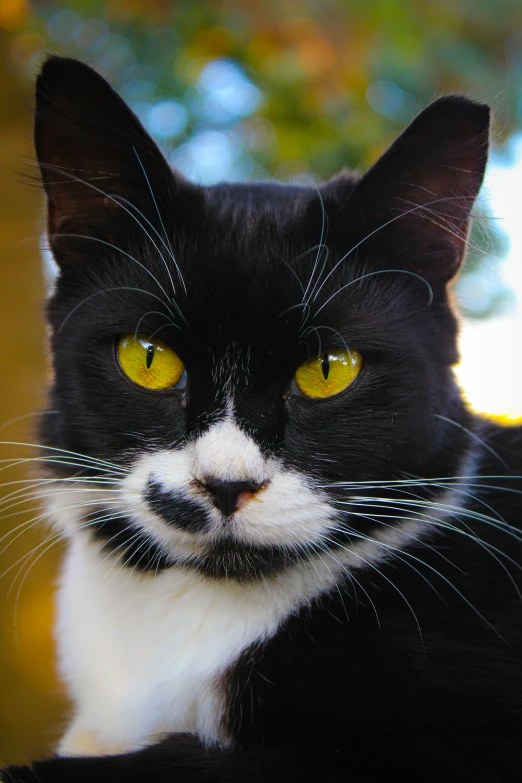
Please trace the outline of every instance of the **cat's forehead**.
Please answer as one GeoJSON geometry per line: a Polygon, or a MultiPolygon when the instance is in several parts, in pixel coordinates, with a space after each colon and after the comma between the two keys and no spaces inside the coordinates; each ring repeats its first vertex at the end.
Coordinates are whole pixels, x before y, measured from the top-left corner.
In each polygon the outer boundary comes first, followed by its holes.
{"type": "Polygon", "coordinates": [[[258,318],[278,312],[277,307],[299,305],[310,282],[317,284],[334,257],[341,251],[332,235],[330,218],[337,202],[330,192],[322,193],[318,187],[313,187],[260,182],[224,184],[202,189],[203,198],[184,218],[183,231],[178,233],[178,226],[174,220],[171,229],[176,258],[188,292],[202,301],[208,299],[207,307],[224,306],[232,315],[243,310],[258,318]]]}
{"type": "MultiPolygon", "coordinates": [[[[226,184],[204,189],[204,201],[189,217],[181,234],[177,236],[176,225],[172,226],[173,246],[177,267],[174,276],[188,312],[198,320],[207,320],[212,315],[216,336],[221,332],[247,328],[257,331],[272,323],[281,329],[284,311],[300,305],[314,269],[318,277],[322,260],[326,259],[326,217],[321,221],[323,206],[317,189],[268,183],[226,184]],[[314,204],[316,209],[313,219],[309,211],[314,204]]],[[[167,265],[157,255],[154,261],[155,272],[167,286],[167,265]]],[[[149,275],[147,282],[149,288],[153,282],[149,275]]],[[[167,259],[170,267],[172,259],[167,259]]]]}
{"type": "MultiPolygon", "coordinates": [[[[224,184],[198,189],[199,198],[178,208],[176,202],[157,227],[139,220],[129,220],[127,210],[117,213],[130,231],[119,230],[117,244],[103,240],[94,245],[97,255],[68,270],[55,301],[59,311],[63,293],[67,309],[80,295],[82,303],[72,316],[64,313],[70,327],[70,318],[89,329],[113,331],[119,323],[121,328],[165,336],[170,329],[165,317],[174,322],[173,342],[177,345],[186,339],[192,349],[196,342],[213,348],[218,355],[275,351],[303,342],[303,332],[311,323],[311,317],[329,297],[335,296],[354,261],[350,257],[336,263],[343,251],[332,236],[330,218],[339,199],[330,183],[322,188],[261,182],[224,184]],[[85,275],[90,271],[95,288],[84,288],[85,275]]],[[[324,330],[320,343],[341,327],[338,317],[331,318],[330,305],[315,326],[324,330]]],[[[343,301],[350,292],[341,292],[343,301]]]]}
{"type": "Polygon", "coordinates": [[[261,182],[222,183],[204,189],[205,200],[211,210],[217,214],[242,213],[247,216],[257,210],[266,213],[273,211],[274,214],[285,215],[290,218],[295,217],[296,208],[303,208],[308,205],[313,197],[320,198],[319,188],[302,185],[287,184],[276,182],[261,182]]]}

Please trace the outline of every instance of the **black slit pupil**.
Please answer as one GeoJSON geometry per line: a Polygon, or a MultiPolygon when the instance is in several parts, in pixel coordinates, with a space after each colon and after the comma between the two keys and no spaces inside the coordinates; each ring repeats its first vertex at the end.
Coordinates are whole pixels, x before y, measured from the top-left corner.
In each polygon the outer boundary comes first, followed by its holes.
{"type": "Polygon", "coordinates": [[[322,364],[321,362],[322,372],[323,376],[325,380],[327,380],[329,375],[330,365],[329,358],[327,354],[324,354],[322,358],[322,364]]]}
{"type": "Polygon", "coordinates": [[[146,352],[146,365],[147,369],[150,369],[154,356],[154,345],[151,344],[147,347],[146,352]]]}

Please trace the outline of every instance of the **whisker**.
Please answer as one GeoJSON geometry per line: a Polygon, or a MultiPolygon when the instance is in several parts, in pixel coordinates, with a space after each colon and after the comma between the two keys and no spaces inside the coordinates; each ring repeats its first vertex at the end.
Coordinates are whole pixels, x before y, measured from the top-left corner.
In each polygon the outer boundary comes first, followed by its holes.
{"type": "MultiPolygon", "coordinates": [[[[138,529],[130,538],[125,540],[123,543],[111,550],[105,557],[102,562],[104,562],[110,558],[114,559],[112,566],[104,577],[100,585],[103,586],[109,576],[115,565],[119,565],[119,568],[115,571],[106,584],[109,585],[125,567],[124,559],[126,554],[130,549],[134,541],[138,540],[141,536],[146,535],[145,531],[138,529]],[[123,548],[124,546],[125,548],[116,559],[115,554],[123,548]]],[[[111,541],[118,536],[114,536],[106,542],[106,546],[111,541]]]]}
{"type": "Polygon", "coordinates": [[[351,356],[351,352],[345,340],[339,332],[340,331],[328,326],[322,325],[317,327],[311,326],[307,327],[301,336],[306,338],[308,331],[313,331],[326,330],[331,332],[336,335],[340,342],[345,348],[348,354],[351,356]]]}
{"type": "MultiPolygon", "coordinates": [[[[114,203],[126,212],[138,225],[150,241],[162,259],[168,271],[168,267],[165,259],[159,248],[144,226],[133,213],[123,202],[127,203],[148,222],[152,229],[168,251],[170,252],[168,247],[156,228],[145,218],[137,207],[126,199],[122,197],[117,197],[106,192],[89,181],[76,176],[69,171],[62,167],[51,164],[47,164],[40,162],[40,167],[55,171],[67,177],[72,180],[80,183],[100,194],[114,203]]],[[[173,258],[174,264],[177,266],[175,259],[173,258]]]]}
{"type": "MultiPolygon", "coordinates": [[[[460,534],[472,540],[488,552],[505,572],[512,583],[522,603],[522,595],[512,575],[502,561],[497,557],[495,553],[503,557],[522,572],[522,565],[516,561],[500,549],[478,537],[474,531],[468,532],[456,526],[451,524],[445,520],[425,514],[419,514],[423,519],[427,520],[428,524],[460,534]]],[[[369,516],[362,514],[356,514],[356,516],[360,516],[371,520],[376,523],[375,516],[369,516]]],[[[430,547],[428,547],[439,554],[452,565],[455,565],[439,552],[430,547]]],[[[382,515],[388,519],[397,519],[388,515],[382,515]]],[[[412,557],[412,553],[404,552],[408,557],[412,557]]],[[[461,569],[455,566],[461,573],[465,573],[461,569]]],[[[420,561],[426,566],[432,568],[423,561],[420,561]]],[[[386,525],[386,527],[395,527],[392,525],[386,525]]],[[[383,524],[379,520],[379,524],[383,524]]],[[[342,528],[339,532],[343,532],[342,528]]],[[[441,574],[438,575],[444,578],[441,574]]],[[[424,543],[419,540],[420,543],[424,543]]]]}
{"type": "Polygon", "coordinates": [[[433,414],[433,416],[450,424],[465,432],[473,439],[480,444],[494,457],[507,469],[508,465],[486,442],[470,430],[459,423],[447,417],[440,414],[433,414]]]}
{"type": "MultiPolygon", "coordinates": [[[[386,551],[392,551],[396,559],[413,569],[418,575],[436,594],[440,599],[444,602],[440,594],[426,576],[419,571],[409,560],[404,560],[401,555],[405,556],[418,562],[422,565],[426,565],[421,559],[409,552],[392,546],[387,543],[361,533],[350,527],[346,527],[346,532],[350,538],[355,537],[377,546],[386,551]]],[[[373,516],[361,515],[371,521],[377,524],[373,516]]],[[[343,528],[334,528],[334,532],[345,532],[344,525],[343,528]]],[[[333,539],[327,539],[332,544],[336,541],[333,539]]],[[[440,573],[435,569],[435,573],[440,573]]]]}
{"type": "MultiPolygon", "coordinates": [[[[0,460],[0,464],[5,463],[0,469],[1,471],[16,467],[33,463],[40,463],[46,466],[50,466],[55,465],[59,466],[77,468],[81,470],[99,471],[102,475],[98,477],[99,481],[109,481],[111,476],[120,479],[127,474],[123,472],[116,472],[112,469],[102,467],[83,462],[78,458],[74,458],[66,460],[53,456],[49,457],[34,457],[4,460],[0,460]]],[[[57,477],[53,480],[65,480],[65,477],[57,477]]],[[[8,486],[12,482],[7,482],[1,486],[8,486]]],[[[89,476],[82,477],[86,480],[89,476]]],[[[27,479],[28,482],[34,479],[27,479]]]]}
{"type": "Polygon", "coordinates": [[[430,307],[433,302],[434,298],[433,290],[429,282],[422,276],[410,270],[396,269],[383,269],[367,273],[356,278],[341,287],[322,304],[315,313],[315,317],[340,293],[349,287],[370,277],[379,275],[392,273],[403,274],[413,277],[421,281],[429,289],[429,296],[427,306],[430,307]]]}
{"type": "MultiPolygon", "coordinates": [[[[395,548],[383,542],[374,541],[373,539],[365,539],[382,546],[387,549],[394,550],[407,557],[415,560],[441,578],[472,610],[502,641],[506,641],[500,633],[482,614],[447,577],[432,566],[416,557],[406,550],[395,550],[395,548]]],[[[356,554],[354,551],[341,546],[341,548],[351,553],[356,554]]],[[[385,575],[377,569],[376,570],[383,576],[385,575]]],[[[389,582],[394,586],[393,583],[389,582]]]]}
{"type": "Polygon", "coordinates": [[[424,649],[424,644],[422,630],[417,616],[410,603],[399,588],[394,584],[392,580],[372,563],[368,561],[353,549],[345,547],[330,539],[330,543],[354,556],[378,574],[398,593],[405,603],[412,615],[417,627],[421,641],[422,648],[424,649]]]}
{"type": "MultiPolygon", "coordinates": [[[[304,286],[302,282],[296,272],[288,261],[278,254],[273,250],[272,251],[276,258],[284,264],[288,269],[294,277],[298,284],[304,297],[304,286]]],[[[313,247],[307,253],[317,248],[313,247]]],[[[293,260],[296,260],[301,257],[299,256],[293,260]]]]}
{"type": "Polygon", "coordinates": [[[129,469],[106,460],[103,460],[80,453],[69,450],[56,447],[48,446],[41,444],[36,444],[24,442],[6,441],[0,441],[0,445],[9,446],[18,446],[35,448],[79,457],[91,463],[97,463],[112,468],[117,471],[128,473],[129,469]]]}
{"type": "MultiPolygon", "coordinates": [[[[16,533],[12,539],[8,541],[4,548],[0,551],[0,555],[3,555],[15,541],[19,539],[24,533],[29,532],[43,521],[53,516],[52,512],[47,512],[41,514],[26,521],[15,527],[10,530],[0,538],[0,542],[12,535],[16,533]]],[[[92,505],[89,503],[85,503],[81,504],[76,504],[63,508],[68,511],[86,507],[91,509],[92,505]]],[[[103,504],[103,510],[106,510],[107,504],[103,504]]]]}
{"type": "Polygon", "coordinates": [[[162,317],[167,318],[167,323],[160,327],[159,329],[155,330],[154,335],[150,335],[151,338],[155,336],[160,330],[168,326],[174,326],[178,329],[180,328],[170,320],[166,314],[159,311],[152,310],[145,313],[141,316],[135,328],[134,333],[134,338],[136,341],[139,329],[143,320],[151,315],[158,315],[162,317]]]}
{"type": "MultiPolygon", "coordinates": [[[[482,484],[482,479],[491,480],[497,479],[502,480],[522,480],[522,476],[514,475],[475,475],[467,475],[447,476],[431,478],[416,478],[389,480],[390,479],[381,480],[343,481],[332,482],[327,484],[317,484],[318,488],[322,489],[335,488],[358,488],[359,486],[381,488],[389,488],[402,485],[421,486],[431,484],[437,482],[448,482],[453,481],[466,483],[466,486],[488,486],[482,484]],[[474,484],[469,482],[477,481],[480,478],[480,482],[474,484]]],[[[521,492],[505,487],[495,485],[488,488],[517,492],[521,492]]]]}
{"type": "Polygon", "coordinates": [[[57,335],[61,331],[67,322],[79,308],[95,297],[101,295],[123,290],[130,291],[134,291],[154,298],[158,301],[165,305],[165,302],[159,297],[151,292],[141,288],[129,286],[118,286],[104,289],[95,292],[86,297],[71,310],[64,319],[58,328],[57,335]]]}
{"type": "Polygon", "coordinates": [[[328,221],[324,204],[324,201],[320,190],[316,185],[314,186],[320,201],[322,213],[322,221],[320,238],[318,247],[318,251],[311,275],[304,294],[304,299],[312,283],[318,263],[319,263],[321,251],[323,247],[323,242],[328,221]]]}
{"type": "Polygon", "coordinates": [[[328,274],[315,294],[314,301],[316,300],[320,292],[328,280],[345,259],[366,241],[377,233],[398,220],[420,210],[438,203],[457,200],[462,200],[461,196],[446,197],[433,200],[423,205],[417,205],[395,216],[379,226],[368,234],[348,251],[337,263],[328,274]]]}
{"type": "MultiPolygon", "coordinates": [[[[133,256],[119,247],[107,241],[97,237],[78,233],[57,233],[53,236],[63,238],[78,238],[96,242],[115,250],[134,262],[150,276],[166,297],[166,302],[162,302],[168,307],[169,306],[170,298],[167,292],[150,269],[133,256]]],[[[169,311],[174,318],[175,314],[169,309],[169,311]]]]}
{"type": "Polygon", "coordinates": [[[121,490],[111,482],[85,482],[80,480],[65,482],[60,486],[51,480],[46,480],[45,483],[19,487],[6,495],[0,502],[1,519],[8,516],[5,512],[16,506],[22,506],[34,500],[42,500],[46,498],[60,497],[66,495],[73,495],[82,492],[87,495],[100,494],[115,495],[121,490]]]}
{"type": "MultiPolygon", "coordinates": [[[[179,267],[175,259],[173,251],[168,242],[168,236],[163,221],[150,181],[143,164],[135,147],[133,145],[133,150],[144,175],[152,199],[167,243],[167,248],[177,271],[181,283],[184,289],[185,295],[187,295],[187,289],[179,267]]],[[[170,279],[174,296],[176,293],[174,283],[166,262],[164,262],[170,279]]]]}
{"type": "MultiPolygon", "coordinates": [[[[22,558],[24,560],[9,589],[8,594],[9,596],[21,574],[25,566],[25,561],[37,552],[42,547],[44,547],[29,567],[22,579],[18,588],[15,600],[14,611],[14,622],[16,627],[16,618],[21,591],[26,580],[31,570],[41,558],[57,543],[66,538],[62,530],[48,537],[22,558]]],[[[90,522],[84,524],[76,529],[81,529],[89,526],[90,522]]],[[[0,575],[0,579],[10,571],[12,567],[0,575]]],[[[15,566],[21,561],[19,559],[15,566]]]]}
{"type": "Polygon", "coordinates": [[[45,415],[56,415],[60,412],[54,410],[42,411],[44,412],[39,411],[28,413],[17,416],[2,424],[0,424],[0,431],[1,431],[18,422],[27,419],[27,418],[38,417],[38,418],[45,415]]]}
{"type": "MultiPolygon", "coordinates": [[[[340,509],[341,513],[367,519],[382,527],[395,531],[397,530],[397,521],[401,522],[406,520],[389,514],[372,514],[371,516],[362,512],[354,512],[343,509],[340,509]],[[382,519],[391,519],[395,524],[382,523],[382,519]]],[[[435,554],[446,562],[453,568],[463,573],[461,569],[440,551],[433,547],[425,540],[415,535],[410,531],[400,528],[400,532],[412,541],[435,554]]],[[[406,521],[417,521],[417,517],[432,519],[427,515],[419,513],[412,517],[407,517],[406,521]]],[[[365,504],[365,508],[372,508],[371,504],[365,504]]],[[[384,506],[377,506],[381,510],[384,506]]],[[[342,529],[337,532],[344,532],[342,529]]]]}
{"type": "Polygon", "coordinates": [[[378,627],[381,628],[381,624],[376,607],[371,597],[368,592],[357,578],[350,571],[348,567],[341,563],[341,561],[337,559],[329,548],[324,547],[321,551],[332,559],[341,569],[346,576],[357,585],[367,598],[372,608],[375,615],[378,627]]]}
{"type": "Polygon", "coordinates": [[[470,519],[490,525],[512,536],[518,541],[522,541],[522,531],[510,525],[503,520],[493,518],[474,510],[439,502],[425,501],[399,500],[388,498],[374,498],[370,497],[364,498],[359,497],[355,503],[342,501],[336,501],[342,505],[359,505],[363,502],[370,507],[374,505],[386,508],[407,512],[410,508],[414,509],[416,515],[422,515],[417,509],[422,508],[433,509],[439,511],[448,512],[466,517],[470,519]]]}

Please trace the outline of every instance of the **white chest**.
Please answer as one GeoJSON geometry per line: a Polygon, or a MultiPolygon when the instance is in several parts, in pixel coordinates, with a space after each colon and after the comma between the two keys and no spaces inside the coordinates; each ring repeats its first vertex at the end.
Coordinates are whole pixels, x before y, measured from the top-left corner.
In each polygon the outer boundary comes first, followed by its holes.
{"type": "Polygon", "coordinates": [[[270,637],[286,616],[318,593],[325,583],[318,585],[317,570],[306,568],[290,576],[246,586],[206,581],[181,569],[172,569],[155,576],[132,573],[100,554],[81,535],[72,539],[65,563],[60,593],[57,632],[61,671],[75,702],[75,718],[60,747],[61,753],[115,752],[136,747],[165,732],[196,732],[207,742],[227,742],[221,724],[225,707],[225,696],[220,686],[221,677],[242,652],[255,642],[270,637]]]}

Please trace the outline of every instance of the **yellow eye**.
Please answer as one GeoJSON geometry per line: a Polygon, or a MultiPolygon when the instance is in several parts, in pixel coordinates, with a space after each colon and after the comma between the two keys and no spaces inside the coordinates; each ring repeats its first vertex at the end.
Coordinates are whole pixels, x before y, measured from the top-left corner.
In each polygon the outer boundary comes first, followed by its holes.
{"type": "Polygon", "coordinates": [[[362,363],[362,357],[356,350],[331,350],[324,352],[320,357],[308,359],[297,371],[295,377],[295,382],[298,389],[305,396],[317,398],[326,398],[337,394],[349,386],[359,373],[362,363]]]}
{"type": "Polygon", "coordinates": [[[132,381],[141,386],[154,390],[162,390],[177,386],[183,377],[185,370],[183,363],[176,353],[161,341],[150,339],[142,335],[129,334],[122,337],[118,345],[118,356],[121,368],[132,381]]]}

